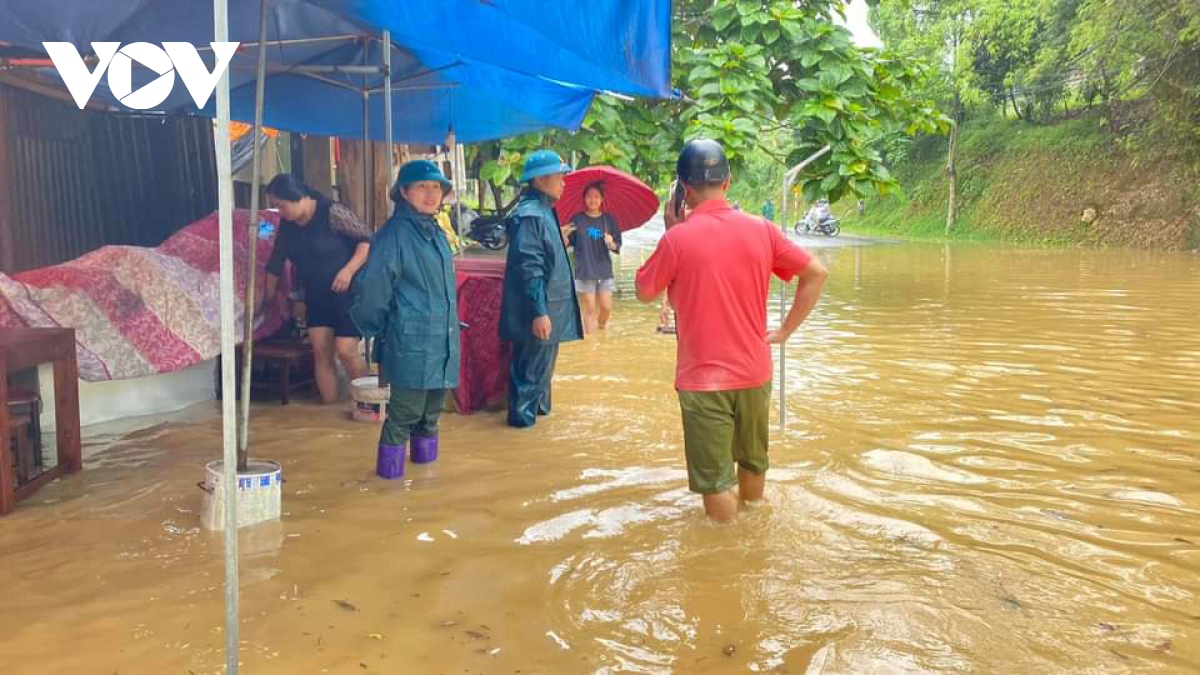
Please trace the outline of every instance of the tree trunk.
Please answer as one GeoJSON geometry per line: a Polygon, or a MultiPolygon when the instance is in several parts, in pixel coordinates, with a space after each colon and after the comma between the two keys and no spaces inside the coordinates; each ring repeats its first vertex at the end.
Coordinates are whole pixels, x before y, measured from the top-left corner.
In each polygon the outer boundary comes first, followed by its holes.
{"type": "Polygon", "coordinates": [[[957,184],[956,153],[959,128],[962,118],[962,106],[960,93],[958,85],[957,54],[961,39],[961,15],[956,22],[953,38],[952,49],[952,63],[951,70],[954,80],[953,124],[950,139],[947,163],[947,173],[949,186],[947,214],[945,229],[945,234],[949,235],[955,224],[957,213],[957,184]]]}
{"type": "Polygon", "coordinates": [[[499,211],[503,204],[502,205],[503,196],[501,188],[490,181],[487,181],[492,193],[496,211],[499,211]]]}
{"type": "Polygon", "coordinates": [[[947,214],[945,229],[947,235],[952,231],[956,223],[957,211],[957,179],[956,156],[957,143],[959,132],[959,115],[957,115],[951,132],[947,165],[947,171],[949,186],[947,214]]]}
{"type": "Polygon", "coordinates": [[[1015,92],[1011,87],[1009,90],[1009,94],[1015,114],[1018,120],[1023,120],[1017,101],[1015,97],[1015,92]]]}

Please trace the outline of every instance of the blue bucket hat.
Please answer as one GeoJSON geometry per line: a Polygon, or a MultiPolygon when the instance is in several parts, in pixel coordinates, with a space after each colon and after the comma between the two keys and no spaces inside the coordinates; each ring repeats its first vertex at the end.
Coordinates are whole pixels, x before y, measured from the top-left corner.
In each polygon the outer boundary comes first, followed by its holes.
{"type": "Polygon", "coordinates": [[[543,176],[562,173],[569,173],[573,170],[569,165],[565,164],[559,155],[551,150],[539,150],[530,154],[525,160],[523,172],[520,178],[520,182],[524,183],[543,176]]]}

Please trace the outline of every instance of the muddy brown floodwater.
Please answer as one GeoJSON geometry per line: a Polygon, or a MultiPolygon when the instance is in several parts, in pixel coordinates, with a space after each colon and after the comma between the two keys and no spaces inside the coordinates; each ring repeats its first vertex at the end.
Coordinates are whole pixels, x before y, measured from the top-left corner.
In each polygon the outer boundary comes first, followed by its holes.
{"type": "MultiPolygon", "coordinates": [[[[251,673],[1066,673],[1197,672],[1200,659],[1200,258],[1187,254],[897,245],[821,250],[833,273],[824,301],[787,350],[787,428],[775,427],[768,504],[727,527],[708,525],[685,486],[677,405],[671,389],[674,339],[655,334],[656,310],[622,300],[608,335],[563,349],[553,415],[530,431],[508,430],[494,413],[445,419],[440,462],[410,469],[406,481],[385,482],[372,477],[375,428],[316,405],[257,406],[253,432],[255,455],[283,462],[286,481],[282,520],[242,532],[242,672],[251,673]]],[[[199,529],[203,463],[220,455],[219,421],[211,404],[181,418],[116,439],[97,437],[83,472],[46,488],[0,522],[0,650],[4,673],[217,673],[223,664],[221,537],[199,529]]]]}

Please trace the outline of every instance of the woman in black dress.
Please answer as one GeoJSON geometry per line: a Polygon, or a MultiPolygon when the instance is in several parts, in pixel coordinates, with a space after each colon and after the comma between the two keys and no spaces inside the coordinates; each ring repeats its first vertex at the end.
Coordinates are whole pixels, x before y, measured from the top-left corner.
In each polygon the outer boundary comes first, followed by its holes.
{"type": "Polygon", "coordinates": [[[360,350],[360,335],[349,314],[350,292],[355,274],[366,262],[373,233],[347,206],[332,201],[291,175],[281,173],[269,183],[266,190],[272,204],[280,211],[281,220],[272,255],[267,265],[266,298],[273,298],[286,261],[293,262],[296,280],[304,292],[307,311],[308,334],[314,351],[317,386],[323,401],[329,403],[337,401],[338,391],[335,356],[350,380],[365,376],[369,372],[360,350]]]}

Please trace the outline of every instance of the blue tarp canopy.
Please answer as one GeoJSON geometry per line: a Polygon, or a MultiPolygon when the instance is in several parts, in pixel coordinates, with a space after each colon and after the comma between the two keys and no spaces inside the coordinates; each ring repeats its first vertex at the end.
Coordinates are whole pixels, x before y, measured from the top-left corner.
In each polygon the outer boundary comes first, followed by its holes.
{"type": "MultiPolygon", "coordinates": [[[[338,72],[336,66],[380,66],[382,59],[381,29],[392,29],[393,134],[397,142],[441,144],[452,127],[459,142],[478,142],[554,127],[577,129],[597,89],[644,96],[669,95],[669,0],[635,3],[609,3],[613,7],[566,11],[542,3],[511,0],[269,0],[265,124],[285,130],[342,137],[363,137],[363,92],[368,92],[368,137],[384,140],[382,72],[338,72]]],[[[40,50],[42,41],[70,42],[87,55],[93,42],[185,42],[206,47],[213,34],[212,16],[206,5],[176,0],[63,0],[56,2],[0,1],[0,41],[40,50]]],[[[229,0],[230,40],[244,43],[230,66],[233,119],[253,122],[254,82],[259,22],[259,0],[229,0]]],[[[156,110],[170,112],[198,112],[187,90],[178,80],[171,94],[156,110]]],[[[159,76],[134,64],[133,91],[159,76]]],[[[92,98],[117,105],[103,77],[92,98]]],[[[213,100],[203,114],[213,116],[213,100]]],[[[212,54],[202,53],[211,69],[212,54]]],[[[51,69],[45,76],[59,79],[51,69]]]]}
{"type": "Polygon", "coordinates": [[[599,90],[619,92],[635,96],[668,98],[674,95],[670,87],[671,0],[610,0],[599,2],[573,2],[558,0],[315,0],[328,7],[349,8],[373,24],[392,30],[394,38],[405,44],[439,48],[513,70],[599,90]]]}

